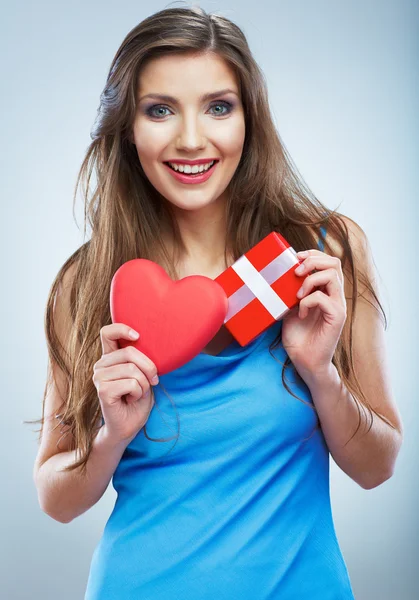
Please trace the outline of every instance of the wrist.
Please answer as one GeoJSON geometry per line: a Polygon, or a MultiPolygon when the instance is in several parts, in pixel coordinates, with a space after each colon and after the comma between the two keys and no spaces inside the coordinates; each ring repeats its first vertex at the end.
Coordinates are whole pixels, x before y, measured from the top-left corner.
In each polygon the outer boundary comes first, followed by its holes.
{"type": "Polygon", "coordinates": [[[324,369],[318,369],[306,379],[306,383],[309,388],[312,395],[321,395],[324,391],[330,390],[331,386],[335,385],[340,379],[337,369],[333,363],[329,363],[324,369]]]}
{"type": "Polygon", "coordinates": [[[110,451],[118,451],[122,454],[126,448],[129,444],[131,440],[117,440],[111,436],[110,436],[105,424],[100,427],[100,428],[94,440],[94,444],[97,448],[104,449],[110,451]]]}

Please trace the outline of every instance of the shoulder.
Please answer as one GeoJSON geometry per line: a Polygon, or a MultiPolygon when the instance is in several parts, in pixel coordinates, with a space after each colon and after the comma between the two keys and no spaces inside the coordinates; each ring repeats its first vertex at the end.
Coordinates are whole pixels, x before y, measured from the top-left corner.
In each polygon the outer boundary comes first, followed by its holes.
{"type": "Polygon", "coordinates": [[[78,266],[78,262],[76,261],[71,264],[63,271],[61,276],[58,282],[57,293],[58,296],[68,296],[74,284],[77,272],[78,266]]]}
{"type": "Polygon", "coordinates": [[[45,313],[45,331],[51,356],[63,369],[65,365],[60,363],[70,356],[70,341],[72,337],[77,307],[80,284],[79,280],[81,257],[80,248],[73,255],[69,257],[61,267],[56,275],[49,292],[45,313]],[[63,348],[65,352],[64,356],[61,353],[63,348]]]}
{"type": "Polygon", "coordinates": [[[326,229],[327,231],[326,235],[327,245],[324,249],[324,252],[340,259],[342,270],[344,276],[345,296],[351,298],[355,278],[357,286],[357,296],[367,294],[370,300],[375,299],[368,291],[371,284],[376,292],[377,285],[377,273],[370,244],[366,233],[358,223],[349,217],[341,214],[334,218],[334,219],[333,227],[329,224],[326,229]]]}
{"type": "MultiPolygon", "coordinates": [[[[343,230],[343,236],[349,245],[352,251],[357,257],[361,257],[363,253],[369,246],[368,240],[366,234],[359,224],[349,217],[339,213],[339,216],[334,218],[334,222],[339,221],[342,226],[338,228],[343,230]]],[[[335,227],[332,229],[328,226],[326,226],[327,241],[332,255],[344,260],[346,256],[345,251],[345,245],[341,236],[340,240],[335,227]]]]}
{"type": "Polygon", "coordinates": [[[51,291],[56,300],[59,297],[65,296],[69,298],[75,286],[79,281],[80,269],[84,269],[85,263],[85,259],[89,246],[90,242],[87,242],[79,247],[64,263],[59,270],[52,285],[51,291]]]}

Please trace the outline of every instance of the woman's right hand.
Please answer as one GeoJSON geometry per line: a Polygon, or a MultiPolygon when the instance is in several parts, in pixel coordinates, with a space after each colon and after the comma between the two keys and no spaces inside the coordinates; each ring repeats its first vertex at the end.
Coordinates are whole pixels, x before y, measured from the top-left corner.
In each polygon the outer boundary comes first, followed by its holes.
{"type": "Polygon", "coordinates": [[[97,390],[104,420],[104,435],[116,443],[129,443],[137,434],[147,421],[154,404],[154,400],[150,391],[150,385],[158,384],[158,379],[153,379],[157,374],[156,365],[143,353],[132,345],[121,349],[116,341],[121,338],[133,341],[129,334],[131,327],[121,323],[112,323],[101,328],[100,333],[103,355],[94,365],[93,381],[97,390]]]}

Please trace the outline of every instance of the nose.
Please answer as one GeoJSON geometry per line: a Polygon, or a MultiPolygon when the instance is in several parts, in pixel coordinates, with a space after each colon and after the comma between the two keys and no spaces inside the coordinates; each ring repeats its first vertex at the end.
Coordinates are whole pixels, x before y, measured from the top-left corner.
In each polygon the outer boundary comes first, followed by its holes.
{"type": "Polygon", "coordinates": [[[195,151],[204,148],[206,144],[206,137],[203,131],[203,126],[196,115],[189,115],[180,121],[179,132],[177,136],[176,145],[177,150],[195,151]]]}

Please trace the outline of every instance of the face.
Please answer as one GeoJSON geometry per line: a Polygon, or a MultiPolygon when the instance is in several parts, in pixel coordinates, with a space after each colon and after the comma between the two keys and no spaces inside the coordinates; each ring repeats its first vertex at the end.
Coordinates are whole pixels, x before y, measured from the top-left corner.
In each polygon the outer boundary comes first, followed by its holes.
{"type": "Polygon", "coordinates": [[[182,210],[197,210],[226,200],[226,189],[239,163],[244,145],[245,131],[244,113],[238,83],[234,73],[221,58],[207,54],[194,55],[172,55],[154,59],[145,66],[140,75],[137,99],[137,110],[132,132],[132,140],[135,144],[140,162],[147,177],[160,194],[175,207],[182,210]],[[196,176],[175,172],[166,161],[176,161],[182,164],[196,159],[204,159],[206,164],[215,159],[215,163],[206,174],[196,176]],[[158,94],[172,97],[159,99],[158,94]],[[214,94],[210,99],[203,96],[214,94]]]}

